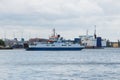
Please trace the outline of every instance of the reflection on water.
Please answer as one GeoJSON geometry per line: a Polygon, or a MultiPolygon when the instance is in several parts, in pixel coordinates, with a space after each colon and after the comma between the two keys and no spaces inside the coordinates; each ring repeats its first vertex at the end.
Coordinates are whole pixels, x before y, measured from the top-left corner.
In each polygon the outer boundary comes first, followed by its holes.
{"type": "Polygon", "coordinates": [[[6,51],[0,51],[0,80],[119,80],[120,78],[120,49],[118,48],[115,49],[113,48],[110,49],[108,48],[106,49],[94,49],[96,50],[91,49],[87,49],[80,51],[58,51],[59,52],[51,51],[37,51],[33,52],[22,50],[16,50],[10,51],[12,50],[6,51]]]}

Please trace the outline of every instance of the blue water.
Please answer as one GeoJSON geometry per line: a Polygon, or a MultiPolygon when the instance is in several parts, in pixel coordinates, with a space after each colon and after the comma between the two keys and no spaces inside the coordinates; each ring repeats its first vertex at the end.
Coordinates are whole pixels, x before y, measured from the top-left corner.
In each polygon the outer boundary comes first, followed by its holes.
{"type": "Polygon", "coordinates": [[[0,50],[0,80],[120,80],[120,48],[108,48],[104,49],[85,49],[81,51],[40,51],[34,51],[16,50],[0,50]]]}

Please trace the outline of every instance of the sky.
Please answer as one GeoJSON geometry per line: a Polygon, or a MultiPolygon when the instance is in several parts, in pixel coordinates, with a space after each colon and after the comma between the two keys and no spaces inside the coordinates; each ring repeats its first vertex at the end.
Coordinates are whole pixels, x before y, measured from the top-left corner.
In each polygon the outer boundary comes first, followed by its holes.
{"type": "Polygon", "coordinates": [[[85,35],[87,30],[89,35],[93,35],[94,33],[94,26],[96,25],[97,36],[101,36],[103,38],[108,39],[112,41],[116,41],[119,39],[120,41],[120,0],[0,0],[0,38],[8,38],[13,39],[14,37],[19,38],[23,37],[26,39],[38,37],[41,38],[47,38],[51,35],[53,27],[54,28],[56,29],[56,33],[61,34],[61,36],[62,36],[67,39],[71,39],[77,37],[78,37],[81,35],[85,35]]]}

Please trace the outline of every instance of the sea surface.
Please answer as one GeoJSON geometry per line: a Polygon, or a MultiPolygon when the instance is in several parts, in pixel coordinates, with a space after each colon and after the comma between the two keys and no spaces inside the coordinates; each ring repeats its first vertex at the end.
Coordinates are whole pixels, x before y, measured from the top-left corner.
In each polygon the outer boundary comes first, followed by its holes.
{"type": "Polygon", "coordinates": [[[103,49],[84,49],[81,51],[25,51],[24,49],[12,50],[0,50],[0,80],[120,80],[120,48],[107,48],[103,49]]]}

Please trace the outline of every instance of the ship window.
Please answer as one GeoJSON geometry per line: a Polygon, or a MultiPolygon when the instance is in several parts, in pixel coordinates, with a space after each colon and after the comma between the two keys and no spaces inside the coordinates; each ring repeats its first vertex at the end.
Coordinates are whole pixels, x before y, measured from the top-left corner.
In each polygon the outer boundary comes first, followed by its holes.
{"type": "Polygon", "coordinates": [[[47,46],[49,46],[48,44],[47,46]]]}
{"type": "Polygon", "coordinates": [[[54,46],[56,45],[51,45],[54,46]]]}
{"type": "Polygon", "coordinates": [[[61,46],[65,46],[67,45],[63,45],[61,46]]]}

